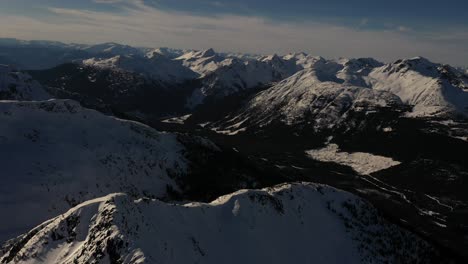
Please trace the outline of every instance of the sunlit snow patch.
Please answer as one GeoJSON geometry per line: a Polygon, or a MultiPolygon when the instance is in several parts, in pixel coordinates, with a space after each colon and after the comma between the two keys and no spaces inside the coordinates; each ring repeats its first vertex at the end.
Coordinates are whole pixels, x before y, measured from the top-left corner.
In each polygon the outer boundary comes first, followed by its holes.
{"type": "Polygon", "coordinates": [[[369,153],[359,152],[350,153],[346,152],[339,152],[339,146],[335,144],[330,144],[324,148],[311,150],[306,151],[306,154],[310,157],[316,160],[327,162],[334,162],[343,165],[349,166],[355,170],[358,174],[366,175],[382,170],[401,164],[399,162],[387,157],[375,155],[369,153]]]}
{"type": "Polygon", "coordinates": [[[163,123],[167,123],[180,124],[184,124],[187,119],[191,117],[191,114],[186,115],[182,116],[181,116],[169,118],[169,119],[162,120],[163,123]]]}

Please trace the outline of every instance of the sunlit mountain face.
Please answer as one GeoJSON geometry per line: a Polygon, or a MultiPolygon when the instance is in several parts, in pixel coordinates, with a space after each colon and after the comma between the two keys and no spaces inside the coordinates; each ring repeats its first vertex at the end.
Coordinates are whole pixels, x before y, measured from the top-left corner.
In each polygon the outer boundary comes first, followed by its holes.
{"type": "Polygon", "coordinates": [[[84,1],[22,0],[0,3],[0,225],[0,263],[16,264],[57,263],[398,263],[468,263],[468,161],[468,85],[465,4],[455,1],[418,3],[410,1],[344,3],[336,1],[212,1],[88,0],[84,1]]]}

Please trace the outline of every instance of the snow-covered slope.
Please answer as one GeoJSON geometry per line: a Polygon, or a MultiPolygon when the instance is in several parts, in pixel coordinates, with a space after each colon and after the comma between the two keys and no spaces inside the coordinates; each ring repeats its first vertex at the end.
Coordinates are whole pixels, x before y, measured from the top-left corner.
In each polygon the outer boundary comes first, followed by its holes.
{"type": "Polygon", "coordinates": [[[156,200],[146,199],[135,200],[125,194],[113,194],[80,204],[66,213],[43,223],[22,236],[8,242],[3,249],[2,263],[64,263],[172,263],[300,263],[428,263],[432,254],[438,254],[428,244],[416,236],[384,220],[373,207],[356,196],[322,185],[302,183],[298,184],[286,184],[262,190],[243,190],[219,198],[209,204],[191,203],[182,205],[168,204],[156,200]]]}
{"type": "Polygon", "coordinates": [[[9,66],[0,64],[0,100],[23,100],[25,101],[50,99],[51,97],[43,88],[40,84],[32,79],[30,75],[20,72],[9,66]]]}
{"type": "Polygon", "coordinates": [[[418,116],[430,116],[436,114],[445,114],[448,112],[455,112],[468,115],[468,77],[450,66],[433,63],[426,59],[421,57],[416,57],[411,59],[399,60],[392,64],[389,64],[374,70],[369,74],[368,82],[374,89],[388,91],[397,95],[406,103],[414,105],[413,115],[418,116]]]}
{"type": "Polygon", "coordinates": [[[179,61],[171,59],[158,53],[152,53],[150,57],[145,57],[128,55],[126,56],[120,55],[106,59],[93,58],[82,61],[84,65],[97,67],[98,68],[120,70],[140,73],[149,78],[162,81],[170,84],[179,83],[188,80],[197,78],[198,74],[183,66],[179,61]]]}
{"type": "Polygon", "coordinates": [[[349,112],[374,112],[380,109],[399,108],[402,104],[397,96],[385,91],[380,91],[348,84],[344,80],[336,78],[336,73],[343,69],[339,64],[326,62],[325,64],[301,71],[270,88],[257,94],[254,98],[249,101],[243,109],[223,122],[224,129],[236,130],[251,126],[262,127],[275,122],[279,122],[289,125],[308,124],[318,129],[327,128],[332,128],[346,119],[349,112]]]}
{"type": "Polygon", "coordinates": [[[133,195],[164,196],[168,185],[178,190],[171,177],[183,175],[187,168],[187,162],[182,153],[184,146],[176,140],[176,135],[161,133],[139,123],[121,120],[107,116],[95,111],[83,108],[76,102],[69,100],[51,100],[40,102],[27,102],[5,101],[0,102],[0,159],[1,163],[0,184],[0,242],[21,233],[47,219],[54,216],[81,202],[115,192],[126,192],[133,195]]]}

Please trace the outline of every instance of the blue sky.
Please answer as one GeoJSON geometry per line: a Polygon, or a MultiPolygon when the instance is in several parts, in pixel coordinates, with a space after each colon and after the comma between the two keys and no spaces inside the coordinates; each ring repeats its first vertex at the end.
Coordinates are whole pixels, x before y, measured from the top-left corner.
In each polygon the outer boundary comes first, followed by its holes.
{"type": "Polygon", "coordinates": [[[405,57],[421,55],[437,61],[461,65],[468,65],[468,1],[460,0],[435,1],[403,0],[382,1],[372,0],[350,1],[329,0],[325,1],[307,0],[103,0],[1,0],[0,5],[0,37],[13,37],[25,39],[47,39],[68,42],[91,43],[110,41],[142,46],[168,46],[178,48],[194,48],[199,49],[213,47],[218,50],[263,53],[303,51],[328,57],[353,57],[372,56],[387,61],[405,57]]]}

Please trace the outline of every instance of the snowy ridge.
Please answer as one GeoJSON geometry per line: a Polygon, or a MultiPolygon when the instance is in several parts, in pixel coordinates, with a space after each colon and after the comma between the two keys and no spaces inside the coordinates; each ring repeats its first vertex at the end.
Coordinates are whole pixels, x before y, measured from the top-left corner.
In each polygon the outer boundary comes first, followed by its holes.
{"type": "Polygon", "coordinates": [[[0,65],[0,100],[20,100],[24,101],[39,100],[44,100],[52,98],[43,88],[40,84],[32,79],[30,75],[21,72],[16,70],[12,67],[5,65],[0,65]]]}
{"type": "Polygon", "coordinates": [[[468,115],[468,77],[450,66],[433,63],[426,59],[421,57],[416,57],[411,59],[401,60],[395,62],[376,69],[369,74],[368,82],[375,90],[383,90],[391,92],[399,96],[404,102],[414,106],[413,116],[428,116],[442,114],[449,112],[453,112],[468,115]]]}
{"type": "Polygon", "coordinates": [[[2,148],[0,152],[0,160],[7,161],[2,163],[2,183],[0,187],[0,210],[3,214],[15,217],[1,217],[0,222],[0,241],[10,238],[51,217],[56,215],[81,202],[111,193],[124,191],[132,195],[160,197],[166,195],[167,186],[171,186],[175,190],[179,189],[171,177],[185,174],[187,167],[187,162],[183,155],[184,147],[176,138],[174,134],[161,133],[139,123],[116,119],[82,107],[76,102],[69,100],[52,100],[40,102],[24,102],[4,101],[0,102],[0,144],[2,148]]]}
{"type": "Polygon", "coordinates": [[[125,194],[113,194],[81,204],[65,213],[40,225],[29,232],[5,244],[0,259],[2,263],[164,263],[219,263],[220,258],[225,263],[369,263],[399,262],[428,263],[431,253],[436,253],[426,242],[386,221],[367,203],[355,196],[323,185],[300,183],[282,185],[261,190],[244,190],[221,197],[209,204],[193,203],[182,205],[167,204],[156,200],[145,199],[135,200],[125,194]],[[341,254],[335,254],[338,248],[341,254]]]}

